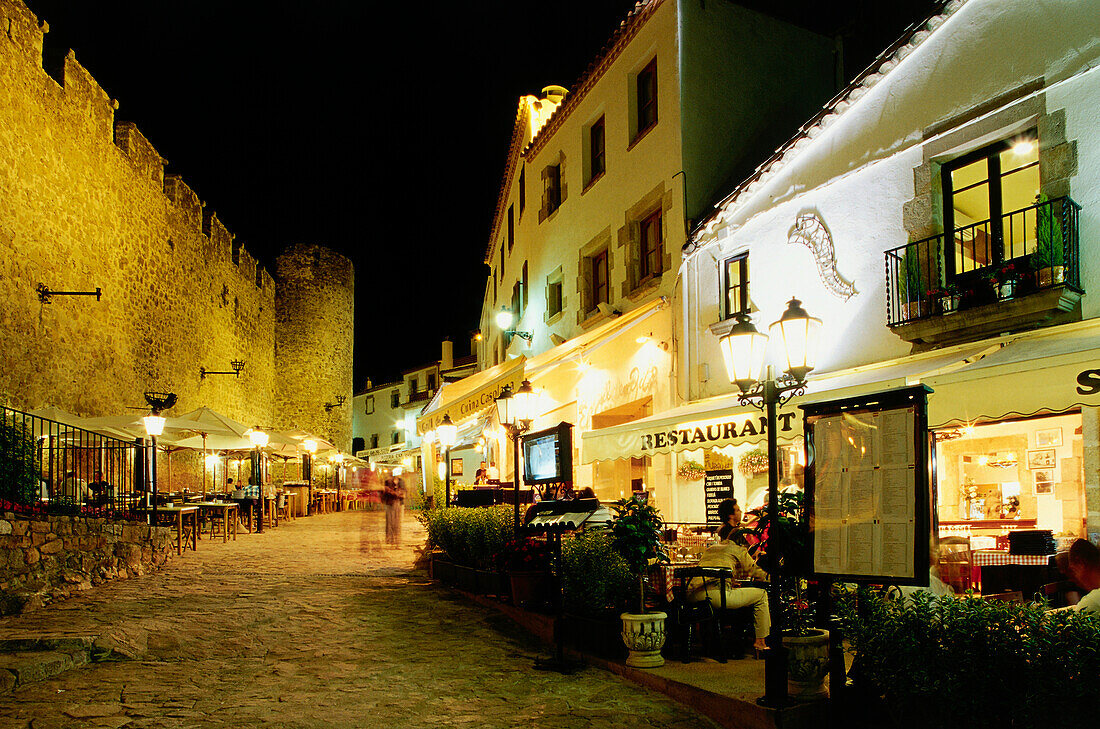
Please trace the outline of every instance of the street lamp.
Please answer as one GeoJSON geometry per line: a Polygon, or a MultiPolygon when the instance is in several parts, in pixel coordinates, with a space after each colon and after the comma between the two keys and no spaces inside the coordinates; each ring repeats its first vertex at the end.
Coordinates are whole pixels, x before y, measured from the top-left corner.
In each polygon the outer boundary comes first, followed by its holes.
{"type": "Polygon", "coordinates": [[[518,336],[529,342],[533,341],[533,336],[530,332],[518,331],[513,328],[514,320],[514,313],[505,305],[495,314],[495,322],[499,328],[503,330],[505,334],[510,335],[518,336]]]}
{"type": "Polygon", "coordinates": [[[253,446],[251,465],[252,474],[251,479],[254,485],[260,489],[258,516],[257,533],[262,533],[264,520],[265,502],[262,479],[261,449],[269,443],[269,435],[257,425],[247,432],[250,441],[253,446]]]}
{"type": "Polygon", "coordinates": [[[446,476],[445,507],[449,506],[451,495],[451,470],[450,451],[457,439],[457,427],[450,418],[449,414],[445,414],[438,428],[438,433],[440,445],[445,449],[445,470],[446,476]]]}
{"type": "Polygon", "coordinates": [[[499,422],[507,431],[513,442],[514,494],[514,528],[517,534],[520,528],[519,507],[520,482],[522,477],[519,465],[519,436],[529,429],[534,418],[535,405],[537,396],[529,381],[524,380],[514,394],[510,385],[506,385],[495,400],[499,422]]]}
{"type": "Polygon", "coordinates": [[[799,300],[792,298],[780,319],[770,327],[771,338],[777,339],[782,346],[784,372],[776,379],[772,366],[768,365],[765,379],[759,380],[770,336],[758,332],[747,314],[737,314],[737,322],[720,342],[729,378],[740,390],[739,400],[742,405],[750,405],[766,410],[767,421],[769,477],[768,498],[769,537],[767,550],[771,556],[771,577],[769,585],[769,602],[771,618],[771,631],[767,639],[768,650],[765,656],[765,695],[758,701],[763,705],[775,708],[787,704],[787,656],[782,644],[782,613],[780,599],[783,545],[779,544],[782,534],[778,527],[778,480],[777,406],[805,392],[807,374],[814,369],[822,324],[821,320],[810,316],[802,307],[799,300]]]}
{"type": "MultiPolygon", "coordinates": [[[[150,467],[150,489],[147,493],[147,499],[151,501],[152,512],[149,524],[156,524],[157,490],[157,437],[161,435],[165,425],[166,419],[160,416],[158,410],[153,410],[151,414],[143,417],[143,421],[146,432],[151,439],[152,451],[150,467]]],[[[148,500],[146,506],[150,506],[148,500]]]]}
{"type": "Polygon", "coordinates": [[[342,466],[344,459],[344,454],[338,452],[333,455],[332,460],[335,465],[334,470],[337,488],[337,511],[342,511],[343,508],[341,482],[342,466]]]}
{"type": "Polygon", "coordinates": [[[317,442],[312,439],[306,439],[302,441],[302,446],[305,451],[302,458],[302,478],[307,481],[307,502],[306,513],[308,514],[312,509],[312,477],[313,457],[317,449],[317,442]]]}

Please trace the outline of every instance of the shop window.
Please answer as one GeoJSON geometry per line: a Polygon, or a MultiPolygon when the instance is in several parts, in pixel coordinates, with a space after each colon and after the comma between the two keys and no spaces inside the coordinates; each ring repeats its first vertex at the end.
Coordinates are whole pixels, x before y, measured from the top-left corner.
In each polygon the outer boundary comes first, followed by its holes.
{"type": "Polygon", "coordinates": [[[1029,255],[1035,250],[1036,211],[1034,207],[1039,193],[1039,161],[1037,140],[1033,130],[1022,135],[981,149],[944,164],[941,169],[944,228],[954,233],[954,255],[946,257],[945,263],[954,268],[948,273],[959,274],[1029,255]]]}
{"type": "Polygon", "coordinates": [[[748,288],[749,284],[748,269],[748,254],[746,253],[728,259],[724,262],[722,280],[724,309],[723,318],[727,319],[739,313],[748,313],[749,305],[748,288]]]}
{"type": "Polygon", "coordinates": [[[637,107],[635,139],[642,135],[657,123],[657,68],[655,57],[636,77],[636,101],[637,107]]]}
{"type": "Polygon", "coordinates": [[[375,404],[373,395],[366,397],[365,402],[365,413],[369,415],[374,413],[375,409],[375,404]]]}
{"type": "Polygon", "coordinates": [[[660,274],[662,270],[663,242],[662,227],[662,215],[660,209],[648,216],[639,223],[639,242],[638,283],[640,284],[660,274]]]}

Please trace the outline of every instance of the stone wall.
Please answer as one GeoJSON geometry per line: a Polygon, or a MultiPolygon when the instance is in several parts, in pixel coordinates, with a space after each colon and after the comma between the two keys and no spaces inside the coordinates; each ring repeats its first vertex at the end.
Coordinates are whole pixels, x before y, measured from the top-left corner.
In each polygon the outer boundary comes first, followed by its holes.
{"type": "Polygon", "coordinates": [[[3,512],[0,516],[0,615],[13,614],[57,600],[112,579],[142,575],[163,565],[174,552],[173,530],[168,527],[152,527],[144,524],[112,522],[102,518],[54,515],[30,517],[3,512]]]}
{"type": "MultiPolygon", "coordinates": [[[[143,392],[151,390],[177,393],[176,414],[204,405],[246,423],[286,429],[298,423],[275,419],[275,381],[304,377],[294,385],[317,394],[318,407],[343,389],[333,391],[329,374],[302,367],[276,378],[275,349],[275,281],[182,179],[164,172],[166,162],[134,123],[115,120],[117,105],[70,52],[57,72],[46,73],[42,64],[43,34],[49,31],[20,0],[0,0],[0,159],[0,311],[4,312],[0,336],[0,403],[23,410],[52,404],[80,415],[114,415],[144,404],[143,392]],[[40,284],[56,291],[102,291],[102,298],[61,296],[42,304],[35,289],[40,284]],[[233,359],[246,362],[241,376],[200,378],[199,369],[226,371],[233,359]]],[[[351,390],[351,305],[341,300],[336,316],[346,340],[339,353],[351,390]]],[[[350,287],[351,263],[338,255],[336,277],[350,287]]],[[[334,321],[323,310],[312,319],[325,327],[334,321]]],[[[308,276],[317,277],[320,269],[310,261],[308,276]]]]}
{"type": "Polygon", "coordinates": [[[348,259],[322,246],[307,244],[291,245],[277,260],[276,267],[276,343],[276,369],[279,375],[276,385],[276,421],[290,428],[302,429],[320,434],[346,452],[350,451],[353,386],[352,361],[354,318],[354,268],[348,259]],[[335,405],[337,395],[345,398],[344,404],[326,409],[325,404],[335,405]]]}

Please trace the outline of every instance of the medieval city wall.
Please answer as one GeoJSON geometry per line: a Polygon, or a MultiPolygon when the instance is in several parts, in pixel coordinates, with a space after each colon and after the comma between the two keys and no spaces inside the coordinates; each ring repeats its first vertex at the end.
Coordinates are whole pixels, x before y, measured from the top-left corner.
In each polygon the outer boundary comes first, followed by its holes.
{"type": "MultiPolygon", "coordinates": [[[[244,422],[273,427],[292,427],[275,419],[275,381],[276,286],[271,274],[254,259],[180,177],[165,174],[165,161],[134,123],[116,120],[117,104],[70,52],[60,69],[47,74],[42,61],[43,34],[49,31],[20,0],[0,0],[0,235],[0,403],[24,410],[52,404],[80,415],[119,414],[144,403],[144,390],[175,392],[178,396],[177,414],[203,404],[244,422]],[[102,299],[61,295],[41,304],[36,288],[40,283],[55,291],[102,291],[102,299]],[[233,359],[246,362],[242,375],[200,378],[199,369],[228,370],[233,359]]],[[[347,321],[338,352],[329,347],[323,361],[345,358],[336,368],[351,390],[351,324],[347,321]]],[[[327,380],[316,409],[334,395],[327,380]]],[[[350,280],[350,261],[340,260],[339,275],[350,280]]]]}

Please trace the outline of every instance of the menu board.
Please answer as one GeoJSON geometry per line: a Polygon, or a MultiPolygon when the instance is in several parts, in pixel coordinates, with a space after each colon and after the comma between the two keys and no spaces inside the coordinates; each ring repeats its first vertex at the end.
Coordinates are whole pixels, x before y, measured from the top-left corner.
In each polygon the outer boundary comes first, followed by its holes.
{"type": "Polygon", "coordinates": [[[811,514],[814,571],[818,574],[895,583],[927,584],[928,505],[927,453],[924,412],[925,388],[909,388],[887,397],[866,398],[866,406],[849,400],[830,413],[826,402],[807,407],[807,448],[812,447],[812,467],[807,473],[807,506],[811,514]]]}
{"type": "Polygon", "coordinates": [[[706,508],[706,524],[721,524],[718,512],[718,507],[722,500],[733,497],[733,472],[731,468],[722,470],[706,470],[704,483],[706,508]]]}

